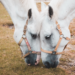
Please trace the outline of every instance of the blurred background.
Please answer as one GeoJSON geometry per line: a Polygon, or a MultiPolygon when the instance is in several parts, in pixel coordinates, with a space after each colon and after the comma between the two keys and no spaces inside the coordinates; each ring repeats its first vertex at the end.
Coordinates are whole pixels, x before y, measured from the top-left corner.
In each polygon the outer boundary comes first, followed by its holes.
{"type": "MultiPolygon", "coordinates": [[[[40,60],[40,62],[38,66],[27,66],[24,61],[21,57],[21,54],[19,46],[17,45],[13,38],[14,31],[14,29],[15,31],[14,26],[10,17],[8,13],[1,3],[0,4],[0,75],[75,75],[75,19],[72,20],[69,27],[71,35],[71,39],[72,38],[70,42],[65,50],[66,51],[64,55],[63,54],[60,60],[60,63],[58,67],[53,69],[53,68],[48,69],[44,67],[44,66],[40,60]]],[[[42,1],[46,3],[47,4],[48,4],[50,0],[35,0],[39,11],[41,11],[41,4],[40,2],[42,1]]]]}

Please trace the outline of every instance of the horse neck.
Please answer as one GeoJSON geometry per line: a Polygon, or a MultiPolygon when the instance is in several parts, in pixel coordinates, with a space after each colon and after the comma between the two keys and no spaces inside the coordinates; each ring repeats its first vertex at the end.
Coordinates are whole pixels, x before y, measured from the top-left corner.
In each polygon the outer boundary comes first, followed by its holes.
{"type": "Polygon", "coordinates": [[[75,16],[75,0],[65,0],[60,6],[59,10],[58,11],[58,23],[59,23],[61,27],[67,27],[68,26],[69,27],[71,20],[73,20],[75,16]]]}
{"type": "Polygon", "coordinates": [[[35,14],[34,13],[32,14],[36,15],[38,14],[38,11],[35,3],[34,0],[1,0],[1,2],[4,6],[8,12],[14,24],[15,27],[17,25],[19,27],[24,27],[25,24],[28,17],[27,15],[28,13],[28,11],[31,7],[33,12],[34,12],[35,9],[35,14]]]}

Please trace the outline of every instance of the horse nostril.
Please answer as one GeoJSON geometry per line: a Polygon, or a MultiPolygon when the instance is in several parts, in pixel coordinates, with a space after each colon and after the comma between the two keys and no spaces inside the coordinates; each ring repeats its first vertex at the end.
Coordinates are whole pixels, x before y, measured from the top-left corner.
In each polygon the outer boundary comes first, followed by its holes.
{"type": "Polygon", "coordinates": [[[31,64],[28,64],[29,67],[31,64]]]}
{"type": "Polygon", "coordinates": [[[27,60],[27,65],[30,66],[31,64],[30,65],[30,60],[27,60]]]}
{"type": "Polygon", "coordinates": [[[44,65],[45,63],[46,68],[50,68],[50,66],[49,62],[45,62],[44,65]]]}
{"type": "Polygon", "coordinates": [[[34,62],[37,63],[37,61],[34,62]]]}
{"type": "Polygon", "coordinates": [[[36,56],[38,55],[35,54],[31,54],[25,58],[25,62],[29,65],[35,65],[36,60],[36,56]]]}
{"type": "Polygon", "coordinates": [[[27,63],[30,64],[30,60],[27,60],[27,63]]]}

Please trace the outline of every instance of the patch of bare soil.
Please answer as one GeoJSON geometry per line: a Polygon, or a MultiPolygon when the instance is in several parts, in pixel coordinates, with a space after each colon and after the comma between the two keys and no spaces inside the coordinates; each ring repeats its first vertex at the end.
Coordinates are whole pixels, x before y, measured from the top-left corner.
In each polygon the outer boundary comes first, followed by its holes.
{"type": "MultiPolygon", "coordinates": [[[[65,53],[64,54],[63,56],[62,54],[62,58],[61,56],[59,67],[60,67],[66,70],[69,74],[70,75],[75,75],[75,50],[71,50],[71,46],[70,43],[67,48],[65,53]]],[[[75,49],[75,46],[72,45],[72,47],[74,47],[75,49]]]]}
{"type": "Polygon", "coordinates": [[[71,23],[69,29],[70,27],[71,36],[72,36],[70,41],[69,44],[68,44],[66,49],[65,50],[64,56],[63,54],[62,57],[61,56],[59,67],[60,67],[66,70],[69,74],[70,75],[75,75],[75,18],[71,23]]]}
{"type": "Polygon", "coordinates": [[[13,29],[14,28],[14,24],[10,23],[5,24],[1,25],[4,27],[8,27],[9,29],[13,29]]]}

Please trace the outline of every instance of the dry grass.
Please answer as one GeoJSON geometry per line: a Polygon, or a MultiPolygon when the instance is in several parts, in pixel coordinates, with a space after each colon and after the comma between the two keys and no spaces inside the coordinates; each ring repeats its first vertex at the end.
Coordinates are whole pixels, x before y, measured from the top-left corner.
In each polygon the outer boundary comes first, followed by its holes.
{"type": "MultiPolygon", "coordinates": [[[[52,68],[48,69],[44,67],[41,61],[40,60],[40,64],[37,66],[27,66],[24,61],[21,57],[20,48],[19,47],[15,42],[13,38],[14,29],[10,29],[7,27],[2,25],[11,25],[12,23],[12,22],[9,15],[8,14],[3,6],[0,4],[0,75],[70,75],[66,73],[69,73],[65,71],[67,70],[62,69],[60,66],[54,69],[52,68]]],[[[40,6],[41,6],[39,2],[37,5],[38,5],[39,11],[41,11],[40,6]]],[[[62,58],[61,61],[66,62],[64,58],[64,61],[62,58]]],[[[74,68],[72,68],[73,70],[74,72],[74,68]]]]}
{"type": "Polygon", "coordinates": [[[0,25],[3,24],[8,24],[12,23],[11,19],[9,15],[5,9],[1,4],[0,2],[0,25]]]}

